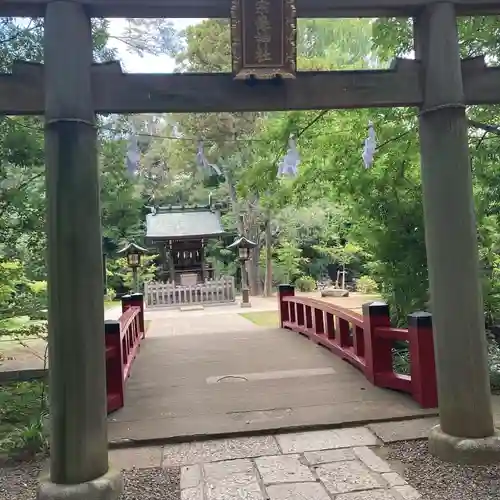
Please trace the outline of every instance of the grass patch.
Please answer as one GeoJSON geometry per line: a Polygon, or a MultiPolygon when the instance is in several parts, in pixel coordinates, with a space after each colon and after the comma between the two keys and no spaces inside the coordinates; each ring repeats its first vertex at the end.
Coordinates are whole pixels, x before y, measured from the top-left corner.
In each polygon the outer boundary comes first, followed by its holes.
{"type": "Polygon", "coordinates": [[[120,306],[120,302],[119,301],[115,301],[105,300],[104,303],[104,308],[105,310],[112,309],[112,308],[120,306]]]}
{"type": "Polygon", "coordinates": [[[47,438],[43,429],[43,419],[46,414],[47,402],[46,382],[38,381],[25,382],[0,385],[0,456],[5,456],[11,458],[32,458],[38,453],[47,451],[47,438]]]}
{"type": "Polygon", "coordinates": [[[241,316],[255,324],[262,327],[266,327],[277,328],[279,325],[279,320],[278,311],[265,311],[263,312],[258,312],[240,313],[241,316]]]}

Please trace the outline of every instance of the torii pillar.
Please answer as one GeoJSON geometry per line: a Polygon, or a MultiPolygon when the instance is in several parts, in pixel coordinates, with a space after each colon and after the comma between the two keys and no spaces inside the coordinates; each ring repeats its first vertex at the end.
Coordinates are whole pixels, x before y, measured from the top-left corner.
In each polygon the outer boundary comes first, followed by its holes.
{"type": "Polygon", "coordinates": [[[440,425],[432,430],[429,440],[430,452],[447,461],[476,464],[500,461],[500,435],[495,431],[492,414],[482,294],[480,285],[476,227],[471,168],[468,147],[467,124],[455,9],[453,4],[443,2],[427,6],[416,20],[416,54],[423,67],[424,104],[421,109],[419,126],[420,132],[425,231],[434,331],[439,401],[440,425]]]}
{"type": "Polygon", "coordinates": [[[108,460],[104,323],[102,251],[95,117],[92,100],[91,71],[93,49],[90,20],[80,2],[54,1],[47,4],[45,19],[45,78],[46,166],[48,210],[49,364],[51,437],[49,473],[41,477],[37,500],[117,500],[122,486],[121,473],[109,469],[108,460]]]}

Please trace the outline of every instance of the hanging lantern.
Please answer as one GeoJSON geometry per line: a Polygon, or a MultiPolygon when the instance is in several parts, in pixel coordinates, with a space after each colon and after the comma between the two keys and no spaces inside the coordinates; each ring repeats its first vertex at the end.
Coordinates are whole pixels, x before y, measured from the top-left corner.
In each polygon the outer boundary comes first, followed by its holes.
{"type": "Polygon", "coordinates": [[[296,177],[298,174],[298,167],[300,163],[300,156],[297,150],[295,139],[293,135],[291,135],[288,142],[288,149],[286,154],[278,166],[278,177],[296,177]]]}
{"type": "Polygon", "coordinates": [[[231,35],[233,74],[235,79],[245,80],[252,77],[256,79],[268,79],[277,77],[288,78],[295,78],[296,66],[296,13],[295,0],[232,0],[231,13],[231,35]]]}
{"type": "Polygon", "coordinates": [[[364,147],[362,155],[362,158],[366,169],[370,168],[373,163],[374,157],[376,150],[376,135],[373,124],[370,120],[368,127],[368,135],[364,142],[364,147]]]}

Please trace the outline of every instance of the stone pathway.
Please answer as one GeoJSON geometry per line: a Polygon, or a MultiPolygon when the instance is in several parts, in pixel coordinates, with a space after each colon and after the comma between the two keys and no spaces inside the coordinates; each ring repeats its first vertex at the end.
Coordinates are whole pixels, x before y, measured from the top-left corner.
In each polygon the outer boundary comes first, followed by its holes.
{"type": "Polygon", "coordinates": [[[160,447],[116,450],[110,452],[111,464],[126,469],[152,467],[181,467],[181,500],[418,500],[420,496],[391,466],[374,452],[380,444],[378,438],[366,427],[353,428],[218,440],[191,442],[160,447]]]}

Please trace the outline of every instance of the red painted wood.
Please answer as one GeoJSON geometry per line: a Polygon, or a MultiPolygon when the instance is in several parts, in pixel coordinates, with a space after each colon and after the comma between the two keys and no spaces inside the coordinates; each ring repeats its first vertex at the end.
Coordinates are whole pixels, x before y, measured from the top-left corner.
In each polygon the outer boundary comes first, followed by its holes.
{"type": "Polygon", "coordinates": [[[326,321],[327,329],[326,331],[328,339],[332,339],[331,340],[335,339],[336,334],[335,327],[334,315],[327,311],[323,311],[326,317],[326,321]]]}
{"type": "Polygon", "coordinates": [[[290,329],[305,336],[324,347],[362,371],[368,379],[375,385],[409,393],[424,408],[437,407],[437,390],[431,319],[429,313],[417,313],[409,316],[409,329],[391,328],[388,306],[383,303],[372,303],[363,305],[363,316],[338,306],[320,300],[295,296],[293,287],[283,286],[287,293],[279,296],[280,312],[280,321],[283,328],[290,329]],[[393,371],[392,349],[394,341],[408,341],[410,352],[411,376],[398,374],[393,371]]]}
{"type": "Polygon", "coordinates": [[[128,308],[133,307],[139,307],[141,310],[140,319],[140,323],[139,325],[144,339],[146,333],[145,329],[144,318],[144,299],[142,293],[135,293],[130,295],[126,295],[122,297],[122,312],[125,313],[128,308]]]}
{"type": "Polygon", "coordinates": [[[305,325],[307,329],[313,329],[313,309],[311,306],[305,305],[304,308],[305,321],[305,325]]]}
{"type": "Polygon", "coordinates": [[[381,327],[390,327],[390,321],[389,310],[387,304],[376,302],[363,304],[363,317],[364,329],[366,366],[365,375],[373,384],[377,385],[377,376],[381,374],[392,373],[392,340],[385,338],[376,338],[376,330],[381,327]]]}
{"type": "Polygon", "coordinates": [[[283,300],[287,297],[295,295],[295,290],[293,286],[287,285],[280,285],[278,288],[278,301],[279,321],[280,327],[284,329],[283,323],[291,321],[295,322],[295,318],[292,317],[291,310],[292,303],[286,302],[283,300]]]}
{"type": "Polygon", "coordinates": [[[407,376],[408,375],[397,374],[393,372],[387,372],[378,375],[377,380],[377,386],[382,387],[388,388],[405,392],[412,394],[412,382],[411,377],[407,376]]]}
{"type": "Polygon", "coordinates": [[[122,373],[122,365],[121,332],[119,321],[106,321],[105,324],[106,363],[106,385],[108,413],[123,407],[124,403],[124,391],[122,373]]]}
{"type": "Polygon", "coordinates": [[[409,316],[409,330],[408,330],[410,341],[409,349],[410,353],[410,371],[412,383],[412,394],[414,399],[424,408],[435,408],[438,404],[438,398],[434,346],[431,314],[425,313],[416,313],[409,316]]]}
{"type": "Polygon", "coordinates": [[[316,333],[321,335],[325,334],[325,314],[322,310],[315,307],[314,308],[313,318],[314,322],[313,328],[316,333]]]}
{"type": "Polygon", "coordinates": [[[305,325],[305,314],[304,307],[305,309],[305,304],[301,302],[296,302],[296,322],[300,327],[304,327],[305,325]]]}
{"type": "Polygon", "coordinates": [[[108,413],[118,410],[124,406],[124,390],[126,381],[130,375],[132,366],[140,347],[141,341],[145,337],[144,320],[144,311],[142,294],[137,294],[124,297],[122,304],[122,314],[118,321],[105,321],[106,369],[107,401],[108,413]]]}
{"type": "Polygon", "coordinates": [[[354,349],[357,356],[363,358],[365,355],[365,349],[364,328],[357,326],[353,326],[353,337],[354,335],[353,343],[354,349]]]}
{"type": "Polygon", "coordinates": [[[393,341],[397,340],[402,341],[409,341],[409,333],[407,329],[394,328],[390,327],[378,327],[376,333],[378,338],[388,339],[393,341]]]}
{"type": "Polygon", "coordinates": [[[342,318],[338,318],[339,335],[339,339],[338,340],[340,344],[341,347],[351,347],[352,343],[350,337],[350,323],[342,318]]]}

